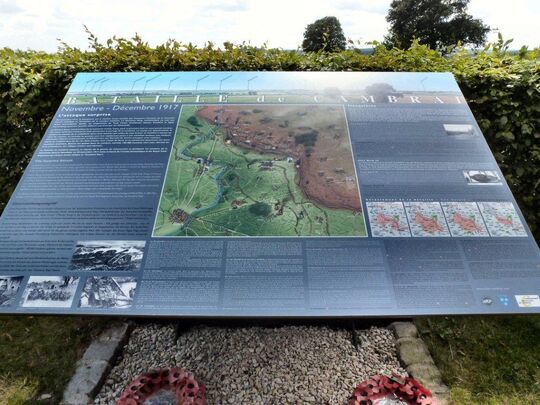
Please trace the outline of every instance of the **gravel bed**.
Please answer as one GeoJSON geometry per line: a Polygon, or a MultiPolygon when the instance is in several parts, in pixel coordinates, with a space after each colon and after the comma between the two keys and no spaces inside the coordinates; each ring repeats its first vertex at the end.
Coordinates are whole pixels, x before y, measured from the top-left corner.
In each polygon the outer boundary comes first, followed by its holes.
{"type": "Polygon", "coordinates": [[[152,324],[146,324],[135,327],[131,333],[128,342],[124,347],[122,353],[117,360],[117,364],[113,367],[105,381],[104,385],[95,399],[94,404],[115,404],[116,400],[120,397],[126,385],[138,376],[152,368],[159,367],[175,367],[175,361],[174,359],[176,351],[175,343],[174,339],[176,334],[174,325],[168,325],[164,326],[152,324]]]}
{"type": "Polygon", "coordinates": [[[357,331],[358,347],[354,347],[351,332],[343,329],[332,329],[325,327],[289,326],[274,328],[251,327],[243,328],[195,327],[184,333],[174,342],[175,331],[173,326],[141,325],[134,329],[122,354],[95,400],[95,404],[114,404],[127,383],[140,374],[153,367],[177,366],[189,369],[207,386],[208,404],[299,404],[306,403],[329,404],[345,404],[357,384],[372,375],[383,372],[396,372],[405,374],[398,361],[393,333],[383,327],[357,331]]]}

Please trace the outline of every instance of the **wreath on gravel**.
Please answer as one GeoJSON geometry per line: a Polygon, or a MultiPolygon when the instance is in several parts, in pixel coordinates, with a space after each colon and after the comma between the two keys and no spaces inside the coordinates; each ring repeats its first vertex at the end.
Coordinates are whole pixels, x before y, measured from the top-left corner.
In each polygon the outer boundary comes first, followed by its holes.
{"type": "Polygon", "coordinates": [[[430,391],[421,386],[419,382],[409,377],[404,377],[394,374],[390,377],[382,375],[376,375],[361,383],[356,387],[350,400],[348,405],[370,405],[394,403],[398,404],[421,405],[437,405],[430,391]]]}
{"type": "MultiPolygon", "coordinates": [[[[196,379],[192,373],[182,368],[161,368],[152,370],[141,375],[128,384],[116,405],[143,405],[149,399],[161,392],[166,391],[172,392],[176,397],[178,405],[207,405],[205,386],[196,379]]],[[[393,374],[392,376],[376,375],[358,385],[355,389],[349,401],[349,405],[370,405],[394,403],[414,405],[437,405],[430,392],[414,379],[393,374]]]]}
{"type": "Polygon", "coordinates": [[[192,373],[182,368],[160,368],[151,370],[141,375],[135,379],[126,387],[116,405],[142,405],[149,399],[160,392],[167,391],[173,392],[176,397],[178,405],[207,405],[205,386],[196,379],[192,373]]]}

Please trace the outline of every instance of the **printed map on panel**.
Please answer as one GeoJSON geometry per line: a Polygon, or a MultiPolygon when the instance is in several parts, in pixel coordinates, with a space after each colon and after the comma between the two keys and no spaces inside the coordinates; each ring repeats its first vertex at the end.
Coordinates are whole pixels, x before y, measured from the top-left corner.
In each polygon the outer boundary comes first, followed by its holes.
{"type": "Polygon", "coordinates": [[[155,224],[153,235],[171,237],[178,236],[367,236],[344,108],[336,105],[184,105],[182,110],[170,158],[155,224]]]}

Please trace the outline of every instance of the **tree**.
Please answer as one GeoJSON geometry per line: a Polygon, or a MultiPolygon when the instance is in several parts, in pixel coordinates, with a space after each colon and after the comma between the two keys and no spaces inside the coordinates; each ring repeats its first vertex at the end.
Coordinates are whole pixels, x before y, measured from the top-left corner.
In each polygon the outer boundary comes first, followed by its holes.
{"type": "Polygon", "coordinates": [[[426,44],[433,49],[443,50],[448,46],[455,45],[459,42],[465,45],[470,44],[478,46],[485,43],[487,34],[491,29],[479,19],[475,19],[467,13],[467,7],[470,0],[393,0],[386,18],[390,25],[389,35],[385,38],[385,42],[389,45],[401,48],[409,48],[415,38],[422,44],[426,44]]]}
{"type": "Polygon", "coordinates": [[[393,86],[387,83],[373,83],[365,88],[366,95],[372,95],[377,103],[388,102],[388,96],[401,97],[404,95],[396,91],[393,86]]]}
{"type": "Polygon", "coordinates": [[[201,127],[202,126],[199,122],[196,116],[190,116],[187,120],[187,122],[193,126],[197,127],[201,127]]]}
{"type": "Polygon", "coordinates": [[[265,203],[261,202],[256,202],[249,207],[249,212],[257,216],[263,217],[267,217],[271,212],[272,210],[271,206],[265,203]]]}
{"type": "Polygon", "coordinates": [[[302,45],[303,50],[307,52],[316,52],[321,50],[327,52],[332,52],[345,50],[346,46],[346,41],[340,22],[336,17],[328,16],[315,21],[314,23],[308,25],[304,33],[304,39],[302,45]]]}

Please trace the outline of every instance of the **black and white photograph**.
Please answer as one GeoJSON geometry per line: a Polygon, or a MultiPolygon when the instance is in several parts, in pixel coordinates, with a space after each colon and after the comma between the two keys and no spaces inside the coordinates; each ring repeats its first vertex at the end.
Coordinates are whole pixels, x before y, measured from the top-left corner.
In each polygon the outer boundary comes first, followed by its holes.
{"type": "Polygon", "coordinates": [[[145,241],[78,241],[69,266],[69,270],[74,271],[136,271],[140,269],[144,253],[145,245],[145,241]]]}
{"type": "Polygon", "coordinates": [[[79,307],[84,308],[130,308],[132,304],[137,284],[135,277],[117,277],[95,276],[87,279],[80,298],[79,307]]]}
{"type": "Polygon", "coordinates": [[[32,276],[29,279],[23,295],[22,307],[58,307],[67,308],[71,306],[77,287],[79,281],[79,277],[63,276],[32,276]]]}
{"type": "Polygon", "coordinates": [[[443,124],[444,128],[445,131],[448,136],[462,136],[466,137],[475,135],[474,134],[474,128],[472,125],[468,124],[443,124]]]}
{"type": "Polygon", "coordinates": [[[463,171],[464,176],[468,184],[473,185],[501,185],[502,183],[501,179],[496,171],[487,171],[471,170],[463,171]]]}
{"type": "Polygon", "coordinates": [[[21,283],[23,279],[23,276],[0,276],[0,306],[10,306],[14,304],[17,293],[19,290],[21,283]]]}

